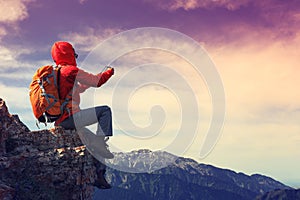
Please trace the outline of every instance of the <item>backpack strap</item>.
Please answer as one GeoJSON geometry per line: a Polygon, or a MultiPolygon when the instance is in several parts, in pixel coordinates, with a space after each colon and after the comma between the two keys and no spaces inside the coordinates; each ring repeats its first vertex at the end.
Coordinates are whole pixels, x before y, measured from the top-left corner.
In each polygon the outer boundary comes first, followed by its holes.
{"type": "Polygon", "coordinates": [[[71,115],[71,111],[70,110],[67,106],[67,105],[70,101],[72,98],[73,91],[77,90],[76,89],[76,83],[74,83],[74,85],[72,89],[68,94],[64,101],[61,105],[61,114],[62,112],[61,116],[63,114],[65,110],[67,111],[69,116],[71,115]]]}
{"type": "Polygon", "coordinates": [[[56,82],[57,80],[56,84],[58,84],[56,86],[58,90],[59,99],[61,99],[60,92],[60,74],[61,66],[55,66],[56,69],[57,67],[57,79],[56,82]]]}

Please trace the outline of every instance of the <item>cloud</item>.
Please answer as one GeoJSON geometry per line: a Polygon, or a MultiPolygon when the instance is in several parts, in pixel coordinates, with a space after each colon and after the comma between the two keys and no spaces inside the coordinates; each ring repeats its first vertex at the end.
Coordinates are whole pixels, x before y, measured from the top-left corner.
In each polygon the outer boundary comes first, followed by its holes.
{"type": "Polygon", "coordinates": [[[7,34],[7,32],[5,28],[0,26],[0,38],[1,38],[7,34]]]}
{"type": "Polygon", "coordinates": [[[22,21],[27,18],[29,17],[28,9],[27,8],[28,4],[35,1],[36,0],[8,0],[10,1],[4,0],[0,0],[0,42],[4,36],[7,35],[7,32],[14,33],[14,34],[18,33],[18,22],[22,21]]]}
{"type": "Polygon", "coordinates": [[[6,85],[1,82],[0,83],[1,98],[3,98],[9,105],[13,105],[13,108],[16,109],[30,108],[29,102],[29,88],[25,87],[20,87],[10,86],[6,85]],[[16,97],[17,94],[17,99],[16,97]],[[25,97],[25,102],[24,100],[25,97]],[[28,98],[26,98],[27,96],[28,98]]]}
{"type": "Polygon", "coordinates": [[[26,86],[27,87],[30,83],[34,74],[38,67],[43,66],[47,64],[52,64],[52,62],[48,60],[40,59],[40,60],[32,58],[28,59],[24,57],[28,56],[30,57],[34,55],[35,50],[26,49],[22,46],[16,46],[10,47],[0,46],[0,79],[3,84],[9,86],[18,87],[16,86],[22,87],[26,86]]]}
{"type": "Polygon", "coordinates": [[[300,18],[299,16],[300,8],[298,1],[273,1],[269,0],[265,1],[261,1],[257,0],[253,1],[245,0],[238,1],[232,0],[218,0],[214,1],[208,0],[190,0],[186,1],[182,0],[177,0],[173,1],[169,0],[165,1],[153,0],[155,1],[146,0],[144,1],[160,9],[173,12],[172,14],[178,13],[185,21],[182,31],[191,35],[199,41],[203,41],[211,43],[225,43],[233,41],[237,41],[242,37],[248,36],[246,37],[258,36],[258,39],[262,40],[266,39],[271,40],[291,38],[295,37],[295,33],[300,29],[300,18]],[[182,10],[189,11],[194,11],[192,12],[182,12],[182,10]],[[196,18],[192,20],[191,16],[196,18]]]}
{"type": "Polygon", "coordinates": [[[3,46],[0,46],[0,61],[1,59],[0,68],[0,77],[2,81],[7,80],[9,79],[12,84],[16,83],[18,79],[23,79],[27,77],[25,76],[24,78],[24,75],[28,74],[28,69],[33,67],[33,65],[28,64],[18,60],[18,56],[22,51],[23,50],[17,51],[13,49],[7,48],[3,46]]]}
{"type": "Polygon", "coordinates": [[[295,33],[299,31],[300,25],[300,21],[299,14],[300,10],[299,1],[285,1],[284,3],[281,1],[276,2],[272,1],[257,1],[256,4],[257,10],[261,16],[263,20],[262,26],[263,25],[269,28],[274,32],[278,32],[278,35],[286,37],[295,37],[295,33]]]}
{"type": "Polygon", "coordinates": [[[101,42],[110,37],[122,31],[121,30],[121,29],[116,28],[112,28],[98,29],[90,27],[86,27],[82,32],[70,32],[59,34],[58,37],[62,40],[70,41],[74,45],[76,49],[83,51],[90,51],[101,42]]]}
{"type": "MultiPolygon", "coordinates": [[[[26,75],[30,70],[35,69],[37,65],[42,64],[43,61],[35,60],[37,61],[28,62],[21,59],[18,57],[25,55],[31,55],[29,54],[33,52],[29,49],[23,48],[21,46],[11,47],[11,48],[3,46],[0,46],[0,61],[1,59],[0,68],[1,76],[10,76],[7,74],[3,74],[5,73],[9,73],[17,70],[21,72],[20,76],[24,71],[26,75]],[[20,71],[24,70],[23,71],[23,72],[20,71]]],[[[50,61],[48,61],[44,63],[48,63],[50,61]]]]}
{"type": "MultiPolygon", "coordinates": [[[[300,84],[299,76],[300,72],[298,61],[300,55],[297,48],[300,44],[300,38],[299,36],[293,40],[284,41],[280,40],[271,42],[261,42],[255,38],[228,45],[220,49],[209,48],[209,52],[218,68],[224,84],[227,108],[226,121],[223,135],[215,149],[204,161],[214,163],[225,167],[230,166],[231,168],[244,170],[248,173],[252,173],[259,170],[263,170],[268,174],[279,174],[274,166],[274,161],[278,156],[287,157],[285,161],[286,168],[299,163],[299,155],[296,150],[299,143],[300,93],[296,86],[300,84]],[[258,161],[264,163],[264,166],[258,166],[253,163],[247,161],[250,157],[258,161]],[[241,160],[238,163],[234,162],[235,159],[241,160]],[[229,164],[231,159],[233,159],[232,164],[229,164]]],[[[201,144],[197,139],[194,144],[201,144]]],[[[297,173],[295,169],[291,173],[297,173]]],[[[278,177],[283,179],[285,175],[278,177]]]]}
{"type": "MultiPolygon", "coordinates": [[[[259,172],[271,175],[281,180],[287,180],[287,177],[292,177],[297,176],[297,171],[299,164],[299,153],[298,149],[300,138],[299,132],[300,106],[300,92],[297,88],[300,83],[299,53],[300,37],[300,33],[296,28],[293,37],[276,37],[277,32],[273,32],[265,28],[251,29],[249,25],[245,25],[236,30],[237,39],[217,45],[210,43],[206,43],[206,47],[219,72],[224,84],[226,99],[226,119],[222,136],[215,148],[202,162],[210,163],[223,167],[227,167],[249,173],[255,173],[259,172]],[[288,174],[281,174],[280,171],[287,168],[291,169],[288,174]],[[252,162],[254,159],[256,163],[252,162]]],[[[198,152],[203,140],[197,138],[186,155],[199,159],[198,152]]]]}
{"type": "Polygon", "coordinates": [[[15,58],[13,51],[5,47],[1,46],[0,47],[0,58],[3,64],[4,61],[4,63],[7,62],[12,62],[16,59],[15,58]]]}
{"type": "Polygon", "coordinates": [[[154,1],[150,0],[145,0],[143,1],[148,2],[154,4],[160,8],[163,9],[171,11],[179,10],[177,9],[191,10],[199,8],[204,8],[209,9],[219,7],[223,7],[229,10],[235,10],[241,7],[242,6],[246,5],[250,2],[252,1],[248,0],[242,0],[238,1],[232,0],[218,0],[214,1],[210,0],[172,0],[162,1],[158,0],[154,1]]]}
{"type": "Polygon", "coordinates": [[[300,43],[300,37],[288,43],[285,41],[276,41],[272,43],[261,43],[254,38],[238,46],[235,44],[231,46],[229,45],[222,50],[217,54],[213,56],[215,61],[222,71],[221,74],[224,74],[224,82],[229,84],[228,88],[234,89],[231,95],[237,95],[236,100],[242,100],[245,102],[254,102],[264,104],[274,103],[278,105],[297,105],[300,100],[300,93],[296,90],[295,86],[300,84],[300,80],[298,78],[300,71],[298,65],[299,52],[296,50],[300,43]],[[242,83],[242,85],[236,85],[236,83],[242,83]],[[237,93],[236,87],[240,87],[237,93]],[[233,75],[235,79],[230,79],[233,75]],[[259,91],[264,90],[264,92],[259,91]]]}
{"type": "Polygon", "coordinates": [[[1,98],[5,100],[8,107],[10,113],[13,114],[18,114],[22,119],[26,119],[26,122],[34,122],[34,120],[33,115],[31,111],[31,107],[29,99],[29,89],[26,87],[22,87],[8,86],[0,82],[0,88],[1,94],[0,98],[1,98]]]}
{"type": "Polygon", "coordinates": [[[296,87],[300,82],[299,78],[300,72],[298,65],[298,57],[300,56],[296,48],[300,43],[300,39],[297,43],[286,45],[280,41],[272,44],[270,43],[265,46],[261,46],[261,44],[254,41],[247,43],[242,46],[233,45],[232,47],[228,46],[215,51],[210,49],[212,57],[218,68],[223,81],[227,100],[227,116],[231,122],[239,124],[243,123],[256,124],[265,124],[276,123],[293,124],[298,122],[294,118],[299,118],[299,114],[293,112],[300,108],[300,93],[296,87]]]}
{"type": "Polygon", "coordinates": [[[8,1],[4,0],[0,0],[0,22],[8,23],[12,23],[24,20],[25,19],[28,17],[28,13],[27,9],[26,4],[30,2],[31,1],[25,0],[12,0],[8,1]]]}
{"type": "MultiPolygon", "coordinates": [[[[6,104],[8,107],[10,114],[14,114],[18,115],[23,123],[31,130],[37,130],[38,128],[35,123],[36,123],[36,119],[33,114],[30,102],[29,95],[29,88],[23,85],[22,87],[18,87],[10,85],[2,84],[4,83],[0,82],[0,98],[2,98],[5,102],[6,100],[6,104]]],[[[53,127],[53,124],[49,125],[51,126],[52,125],[53,127]]],[[[45,127],[48,128],[52,128],[50,127],[45,127]]],[[[43,128],[43,126],[40,127],[43,128]]]]}
{"type": "MultiPolygon", "coordinates": [[[[154,5],[161,9],[171,11],[175,11],[179,9],[183,9],[187,11],[196,9],[200,8],[205,9],[224,8],[230,11],[235,11],[242,8],[251,7],[255,9],[259,9],[262,13],[268,15],[272,12],[279,17],[283,17],[282,14],[299,9],[297,5],[299,5],[297,1],[282,2],[282,1],[275,2],[271,0],[259,1],[261,0],[238,0],[240,1],[232,0],[167,0],[163,1],[157,0],[145,0],[143,1],[154,5]],[[281,14],[281,15],[278,15],[278,11],[281,14]]],[[[297,12],[295,12],[296,18],[297,16],[297,12]]]]}
{"type": "Polygon", "coordinates": [[[82,4],[86,3],[88,0],[79,0],[79,3],[82,4]]]}
{"type": "Polygon", "coordinates": [[[16,68],[28,70],[28,68],[32,68],[33,69],[41,65],[45,65],[45,63],[47,63],[51,64],[53,62],[42,58],[44,57],[44,53],[49,51],[49,47],[45,48],[45,49],[41,47],[37,50],[29,46],[21,45],[0,45],[0,71],[1,73],[7,70],[14,69],[16,68]]]}

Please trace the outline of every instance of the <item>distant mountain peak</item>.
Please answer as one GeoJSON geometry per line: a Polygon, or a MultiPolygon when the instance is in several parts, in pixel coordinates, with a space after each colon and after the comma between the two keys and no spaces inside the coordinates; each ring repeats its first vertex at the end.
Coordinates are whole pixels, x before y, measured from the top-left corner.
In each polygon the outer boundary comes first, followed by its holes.
{"type": "Polygon", "coordinates": [[[108,178],[116,188],[118,186],[118,192],[125,192],[127,196],[130,190],[135,195],[148,196],[148,199],[181,199],[187,196],[192,196],[192,199],[254,199],[256,196],[278,188],[283,189],[289,189],[289,187],[269,177],[257,174],[249,176],[243,173],[238,173],[230,169],[223,169],[211,165],[200,163],[190,158],[180,157],[164,151],[154,151],[147,149],[141,149],[125,153],[121,152],[115,154],[115,158],[107,161],[109,167],[108,172],[108,178]],[[170,189],[177,194],[171,197],[164,193],[170,189]],[[181,188],[185,188],[184,192],[181,188]]]}
{"type": "Polygon", "coordinates": [[[149,149],[137,149],[139,150],[135,150],[131,151],[131,153],[137,154],[135,153],[140,154],[146,153],[144,154],[150,153],[154,152],[153,151],[149,149]]]}
{"type": "Polygon", "coordinates": [[[138,150],[134,150],[130,152],[125,153],[121,152],[114,153],[114,159],[107,160],[106,163],[111,168],[126,172],[137,173],[150,173],[152,172],[168,166],[174,163],[178,157],[170,153],[163,151],[154,151],[147,149],[140,149],[138,150]]]}

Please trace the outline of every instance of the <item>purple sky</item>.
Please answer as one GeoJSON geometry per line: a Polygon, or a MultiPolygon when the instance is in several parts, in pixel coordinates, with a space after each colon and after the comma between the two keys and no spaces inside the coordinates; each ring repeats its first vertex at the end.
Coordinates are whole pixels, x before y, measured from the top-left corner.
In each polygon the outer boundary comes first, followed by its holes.
{"type": "Polygon", "coordinates": [[[27,12],[27,17],[19,21],[16,20],[17,25],[12,25],[4,21],[0,24],[12,32],[2,39],[3,44],[13,44],[26,45],[37,48],[41,45],[51,44],[55,40],[60,39],[57,35],[67,32],[81,32],[87,28],[93,28],[100,31],[109,28],[124,30],[140,27],[154,26],[157,27],[164,27],[176,30],[186,34],[196,39],[210,44],[231,42],[257,31],[266,31],[266,33],[272,32],[272,35],[261,35],[274,39],[290,37],[294,36],[295,32],[299,27],[299,12],[300,2],[296,0],[278,1],[280,0],[254,1],[239,1],[221,0],[214,3],[199,3],[195,0],[183,1],[179,0],[175,1],[163,1],[129,0],[125,1],[119,0],[103,1],[87,0],[82,2],[71,0],[62,0],[59,4],[55,1],[46,0],[42,1],[28,1],[31,3],[23,3],[28,8],[23,12],[27,12]],[[17,26],[18,30],[13,34],[12,28],[17,26]],[[191,2],[189,6],[184,4],[179,2],[191,2]],[[172,7],[173,4],[177,5],[172,7]]]}

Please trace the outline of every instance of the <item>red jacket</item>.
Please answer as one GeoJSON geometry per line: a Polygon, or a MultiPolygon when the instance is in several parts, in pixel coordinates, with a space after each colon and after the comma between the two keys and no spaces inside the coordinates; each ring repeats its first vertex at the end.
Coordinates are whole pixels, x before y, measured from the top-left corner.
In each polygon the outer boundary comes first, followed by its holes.
{"type": "Polygon", "coordinates": [[[77,65],[75,55],[75,51],[73,47],[70,43],[66,42],[56,42],[52,47],[51,53],[52,57],[56,64],[56,65],[61,66],[60,73],[60,84],[59,82],[60,96],[61,100],[64,101],[66,97],[71,96],[68,94],[72,94],[71,98],[67,105],[67,107],[70,112],[69,114],[66,109],[62,116],[56,121],[56,125],[60,123],[71,115],[79,111],[80,109],[79,105],[80,103],[80,93],[84,92],[87,88],[92,87],[99,87],[103,84],[114,74],[114,70],[112,68],[105,71],[105,72],[94,75],[83,70],[78,68],[77,65]],[[75,89],[72,95],[73,86],[75,89]]]}

